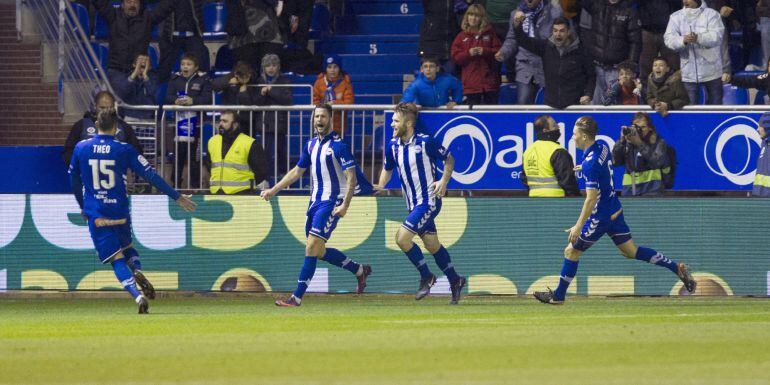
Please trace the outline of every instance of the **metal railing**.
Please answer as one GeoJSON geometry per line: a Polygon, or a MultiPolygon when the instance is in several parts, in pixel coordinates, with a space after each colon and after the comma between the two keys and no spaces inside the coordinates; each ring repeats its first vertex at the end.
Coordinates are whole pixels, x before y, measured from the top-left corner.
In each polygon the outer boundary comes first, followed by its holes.
{"type": "MultiPolygon", "coordinates": [[[[158,171],[177,188],[188,191],[208,192],[205,168],[206,143],[208,139],[216,134],[220,112],[227,110],[237,110],[241,118],[243,132],[259,140],[268,155],[268,161],[271,166],[267,180],[270,185],[278,181],[298,160],[301,147],[313,134],[311,119],[313,105],[283,106],[223,106],[219,105],[193,106],[166,105],[161,107],[155,106],[123,106],[119,108],[141,111],[158,111],[162,109],[156,130],[155,147],[158,151],[153,163],[158,171]],[[189,139],[178,136],[176,122],[191,118],[184,113],[193,113],[197,121],[195,135],[189,139]]],[[[342,123],[337,130],[349,146],[365,174],[370,178],[377,177],[382,160],[381,152],[385,142],[385,111],[392,109],[392,105],[333,105],[332,123],[338,119],[342,123]]],[[[287,189],[291,190],[307,190],[309,186],[308,174],[287,189]]]]}
{"type": "Polygon", "coordinates": [[[64,113],[65,94],[64,90],[66,86],[67,103],[74,103],[67,108],[74,111],[87,111],[92,104],[94,89],[108,90],[114,94],[105,72],[102,68],[98,58],[91,45],[88,33],[80,23],[75,11],[68,0],[53,1],[49,0],[17,0],[17,28],[21,31],[21,6],[25,7],[35,15],[43,43],[55,48],[60,87],[59,96],[59,106],[60,112],[64,113]]]}

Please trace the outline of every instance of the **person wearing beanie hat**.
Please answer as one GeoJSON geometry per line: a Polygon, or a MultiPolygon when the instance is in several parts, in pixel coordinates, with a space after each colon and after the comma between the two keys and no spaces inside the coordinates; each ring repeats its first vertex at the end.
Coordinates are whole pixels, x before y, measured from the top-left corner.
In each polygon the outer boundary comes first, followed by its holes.
{"type": "Polygon", "coordinates": [[[758,127],[758,132],[761,138],[762,138],[760,154],[757,164],[755,179],[752,191],[752,196],[761,197],[770,197],[770,112],[766,112],[760,117],[758,127]]]}
{"type": "MultiPolygon", "coordinates": [[[[288,111],[272,111],[263,113],[254,113],[254,133],[263,133],[265,140],[265,149],[269,159],[277,163],[277,179],[289,170],[287,149],[288,111]]],[[[268,54],[262,57],[260,75],[256,82],[258,86],[256,88],[254,105],[261,106],[289,106],[293,104],[293,97],[292,88],[285,85],[291,85],[291,80],[281,73],[281,63],[278,55],[268,54]]],[[[276,170],[271,166],[270,175],[276,170]]]]}
{"type": "MultiPolygon", "coordinates": [[[[339,104],[354,104],[354,93],[352,84],[349,76],[343,70],[341,58],[337,55],[332,54],[324,57],[324,66],[325,72],[318,75],[313,87],[313,104],[327,103],[332,105],[339,104]]],[[[338,133],[343,134],[344,113],[336,110],[333,114],[333,130],[338,133]]]]}

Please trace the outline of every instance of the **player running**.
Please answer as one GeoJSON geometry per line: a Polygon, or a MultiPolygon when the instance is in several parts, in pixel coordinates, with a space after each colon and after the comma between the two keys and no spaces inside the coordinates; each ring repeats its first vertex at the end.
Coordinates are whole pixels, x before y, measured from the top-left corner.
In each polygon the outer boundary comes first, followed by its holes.
{"type": "Polygon", "coordinates": [[[559,283],[556,291],[534,292],[535,298],[544,303],[558,305],[563,304],[567,289],[576,274],[580,255],[588,249],[605,234],[609,235],[623,256],[661,266],[670,270],[680,278],[687,290],[691,293],[695,291],[697,282],[692,277],[687,266],[683,263],[679,263],[650,248],[635,246],[629,228],[625,222],[620,201],[616,195],[612,179],[612,164],[610,148],[604,143],[595,140],[598,130],[597,124],[591,116],[583,116],[576,121],[573,131],[573,138],[578,148],[585,152],[582,164],[575,167],[575,171],[582,171],[586,189],[586,198],[576,224],[569,229],[568,244],[564,251],[565,255],[559,283]]]}
{"type": "Polygon", "coordinates": [[[300,178],[308,168],[311,168],[312,188],[305,229],[307,239],[304,263],[299,275],[298,284],[292,296],[285,300],[279,300],[274,303],[282,307],[299,307],[315,272],[318,259],[322,259],[331,264],[345,269],[355,274],[358,281],[356,293],[363,293],[367,278],[373,272],[370,266],[357,263],[335,248],[327,248],[326,244],[340,219],[345,216],[354,194],[371,192],[372,187],[359,170],[348,147],[332,129],[331,117],[332,111],[331,106],[327,104],[316,105],[313,114],[313,126],[317,136],[311,139],[303,146],[299,161],[295,167],[280,181],[273,187],[261,192],[262,199],[268,200],[300,178]]]}
{"type": "Polygon", "coordinates": [[[454,268],[449,254],[438,239],[435,219],[441,211],[441,199],[444,195],[454,167],[454,158],[434,137],[415,133],[415,125],[417,121],[417,109],[414,104],[400,103],[395,107],[391,126],[394,130],[393,138],[385,148],[385,160],[377,188],[382,189],[390,181],[394,169],[397,169],[409,213],[396,235],[396,241],[399,247],[419,271],[421,278],[415,299],[419,300],[428,295],[437,278],[430,272],[420,248],[413,241],[415,234],[421,238],[427,250],[434,256],[436,264],[445,274],[449,280],[452,296],[450,304],[457,304],[460,299],[462,290],[466,283],[466,278],[458,275],[454,268]],[[437,179],[437,163],[444,161],[444,172],[441,179],[437,179]]]}
{"type": "Polygon", "coordinates": [[[114,136],[118,126],[118,117],[114,109],[99,112],[97,117],[98,135],[79,142],[75,147],[69,167],[70,180],[75,197],[88,224],[90,233],[99,258],[102,263],[110,263],[120,284],[130,293],[138,305],[140,314],[146,314],[149,310],[148,298],[155,299],[155,292],[153,287],[141,271],[141,265],[137,251],[132,247],[129,201],[126,190],[126,173],[129,168],[174,200],[186,211],[193,212],[196,205],[189,197],[182,195],[166,183],[152,168],[147,160],[130,145],[116,140],[114,136]],[[141,288],[141,294],[137,287],[137,282],[141,288]]]}

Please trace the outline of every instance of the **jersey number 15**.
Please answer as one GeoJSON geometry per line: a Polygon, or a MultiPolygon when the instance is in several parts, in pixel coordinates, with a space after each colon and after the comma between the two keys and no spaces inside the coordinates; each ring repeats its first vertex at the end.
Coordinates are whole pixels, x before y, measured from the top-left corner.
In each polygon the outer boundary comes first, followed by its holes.
{"type": "Polygon", "coordinates": [[[95,190],[104,189],[110,189],[114,187],[116,179],[114,170],[109,168],[115,166],[115,160],[99,159],[90,159],[88,162],[91,167],[93,187],[95,190]]]}

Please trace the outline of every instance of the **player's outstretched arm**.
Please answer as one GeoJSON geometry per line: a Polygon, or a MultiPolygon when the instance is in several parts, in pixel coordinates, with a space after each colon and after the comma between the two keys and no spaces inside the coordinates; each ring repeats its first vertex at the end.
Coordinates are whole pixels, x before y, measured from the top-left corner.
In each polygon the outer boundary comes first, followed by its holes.
{"type": "Polygon", "coordinates": [[[384,167],[383,168],[379,177],[378,184],[373,187],[378,191],[385,190],[387,184],[391,179],[392,178],[393,170],[389,170],[384,167]]]}
{"type": "Polygon", "coordinates": [[[305,172],[306,168],[302,168],[298,166],[296,166],[286,174],[276,185],[269,189],[262,191],[260,195],[263,199],[267,201],[274,196],[283,189],[297,181],[305,172]]]}
{"type": "Polygon", "coordinates": [[[196,205],[188,196],[184,196],[166,182],[163,178],[158,175],[146,159],[132,147],[128,147],[127,153],[129,157],[129,164],[131,169],[157,189],[173,199],[185,210],[189,212],[194,211],[196,205]]]}

